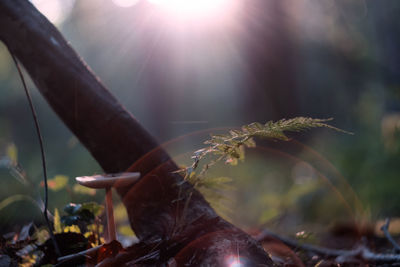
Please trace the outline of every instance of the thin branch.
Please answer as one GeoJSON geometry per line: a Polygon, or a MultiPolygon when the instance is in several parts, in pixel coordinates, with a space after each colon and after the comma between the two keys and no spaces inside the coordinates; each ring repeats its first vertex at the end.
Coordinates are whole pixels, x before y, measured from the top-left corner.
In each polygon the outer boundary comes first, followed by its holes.
{"type": "Polygon", "coordinates": [[[17,60],[12,52],[8,46],[12,58],[15,64],[22,82],[23,86],[30,108],[33,118],[39,142],[40,147],[42,164],[45,194],[44,208],[43,213],[50,235],[57,255],[61,256],[61,253],[54,235],[52,229],[48,216],[48,183],[47,174],[46,161],[43,143],[43,139],[41,133],[37,116],[30,93],[28,89],[21,69],[17,60]]]}
{"type": "Polygon", "coordinates": [[[57,259],[58,263],[56,266],[70,266],[72,262],[77,261],[83,259],[92,259],[96,257],[94,256],[98,253],[99,249],[103,248],[103,244],[99,246],[93,247],[83,251],[81,251],[77,253],[64,256],[57,259]]]}
{"type": "Polygon", "coordinates": [[[271,232],[267,230],[263,230],[255,239],[260,242],[264,240],[268,237],[272,237],[279,240],[288,246],[293,248],[302,250],[312,252],[319,255],[329,257],[335,257],[337,262],[343,263],[351,260],[358,259],[363,260],[369,262],[376,262],[387,263],[400,262],[400,254],[381,254],[375,253],[371,251],[366,247],[362,245],[352,250],[330,249],[317,246],[309,244],[304,244],[292,239],[285,237],[283,237],[275,233],[271,232]]]}
{"type": "Polygon", "coordinates": [[[381,228],[385,236],[388,240],[393,246],[395,251],[398,252],[400,251],[400,247],[399,245],[393,238],[389,232],[390,218],[387,218],[384,225],[381,228]]]}
{"type": "Polygon", "coordinates": [[[296,240],[281,236],[275,233],[271,232],[267,230],[263,230],[259,235],[254,238],[261,243],[265,238],[270,237],[272,237],[279,240],[290,247],[308,251],[311,252],[324,256],[337,257],[347,253],[349,252],[346,250],[340,250],[325,248],[320,247],[309,244],[305,244],[301,243],[296,240]]]}
{"type": "Polygon", "coordinates": [[[94,247],[88,249],[77,253],[64,256],[57,259],[58,263],[56,265],[57,267],[68,266],[74,266],[78,264],[78,262],[84,260],[87,264],[98,263],[110,257],[112,258],[116,256],[120,252],[124,251],[123,246],[116,240],[114,240],[109,243],[104,244],[94,247]]]}

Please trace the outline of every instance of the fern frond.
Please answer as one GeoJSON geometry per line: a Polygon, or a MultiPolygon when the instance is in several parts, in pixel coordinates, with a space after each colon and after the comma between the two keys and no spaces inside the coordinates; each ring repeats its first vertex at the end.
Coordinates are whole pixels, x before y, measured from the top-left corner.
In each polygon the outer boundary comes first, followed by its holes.
{"type": "Polygon", "coordinates": [[[192,165],[179,171],[185,175],[185,181],[190,182],[196,188],[202,192],[206,192],[211,191],[216,188],[221,188],[225,185],[229,184],[230,179],[225,177],[213,178],[206,178],[206,173],[211,166],[221,161],[235,166],[239,161],[243,161],[245,156],[245,148],[255,147],[256,145],[254,138],[263,138],[286,141],[290,140],[286,133],[289,132],[299,132],[314,128],[328,128],[340,132],[351,134],[351,133],[327,124],[333,118],[325,119],[315,119],[307,117],[297,117],[292,119],[283,119],[276,122],[270,121],[264,124],[258,123],[257,122],[242,126],[241,129],[231,130],[227,134],[211,135],[209,140],[203,142],[208,146],[199,150],[195,151],[192,157],[193,161],[192,165]],[[195,172],[199,165],[200,160],[208,156],[213,156],[208,163],[204,164],[200,172],[195,172]]]}
{"type": "MultiPolygon", "coordinates": [[[[201,159],[210,154],[219,156],[218,161],[225,159],[225,162],[236,165],[239,160],[244,160],[244,147],[253,147],[256,145],[254,139],[256,137],[287,141],[289,140],[285,132],[299,132],[314,128],[322,127],[345,133],[352,134],[348,132],[325,123],[333,119],[315,119],[307,117],[298,117],[291,119],[283,119],[276,122],[270,121],[264,124],[261,124],[256,122],[244,126],[239,130],[231,130],[228,134],[222,135],[211,135],[210,139],[203,143],[210,147],[201,149],[195,152],[193,156],[194,162],[191,166],[192,170],[196,169],[198,164],[201,159]]],[[[215,164],[215,161],[210,164],[215,164]]]]}

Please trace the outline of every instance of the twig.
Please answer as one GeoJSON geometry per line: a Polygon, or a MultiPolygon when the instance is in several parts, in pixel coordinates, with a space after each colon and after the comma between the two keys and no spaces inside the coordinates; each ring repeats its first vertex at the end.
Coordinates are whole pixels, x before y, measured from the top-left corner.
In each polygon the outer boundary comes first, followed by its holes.
{"type": "Polygon", "coordinates": [[[385,236],[392,245],[393,246],[395,251],[398,252],[400,251],[400,247],[399,245],[393,238],[389,232],[390,218],[387,218],[384,225],[381,228],[385,236]]]}
{"type": "Polygon", "coordinates": [[[99,249],[103,247],[103,245],[100,245],[77,253],[64,256],[57,259],[58,263],[56,266],[68,266],[72,262],[83,258],[87,258],[91,259],[96,254],[99,249]]]}
{"type": "Polygon", "coordinates": [[[278,235],[267,230],[263,230],[255,239],[261,242],[268,237],[272,237],[279,240],[290,247],[307,251],[324,256],[331,257],[336,257],[336,261],[343,263],[356,258],[369,262],[376,262],[387,263],[400,262],[400,254],[378,254],[371,251],[366,247],[362,245],[352,250],[330,249],[317,246],[309,244],[303,244],[295,240],[278,235]]]}
{"type": "Polygon", "coordinates": [[[8,47],[12,58],[15,64],[22,82],[25,93],[30,107],[31,113],[33,117],[36,130],[39,142],[41,154],[43,173],[44,180],[45,196],[45,200],[43,214],[54,246],[56,254],[61,257],[61,253],[54,235],[52,229],[48,216],[48,189],[47,176],[46,161],[43,143],[43,139],[41,133],[37,117],[35,109],[33,105],[33,102],[26,84],[25,80],[18,62],[16,58],[9,47],[8,47]]]}
{"type": "Polygon", "coordinates": [[[348,250],[340,250],[325,248],[320,247],[309,244],[304,244],[297,241],[289,238],[283,237],[275,233],[271,232],[267,230],[263,230],[260,234],[255,237],[256,240],[260,242],[264,240],[264,239],[268,237],[272,237],[277,239],[279,240],[290,247],[295,248],[297,248],[308,251],[313,252],[320,255],[333,257],[337,257],[342,255],[348,253],[348,250]]]}
{"type": "Polygon", "coordinates": [[[58,263],[56,265],[57,267],[68,266],[75,266],[80,261],[86,259],[86,262],[91,264],[94,263],[98,263],[103,261],[108,258],[113,258],[119,253],[125,251],[122,246],[117,240],[114,240],[109,243],[103,244],[77,253],[64,256],[57,259],[58,263]]]}

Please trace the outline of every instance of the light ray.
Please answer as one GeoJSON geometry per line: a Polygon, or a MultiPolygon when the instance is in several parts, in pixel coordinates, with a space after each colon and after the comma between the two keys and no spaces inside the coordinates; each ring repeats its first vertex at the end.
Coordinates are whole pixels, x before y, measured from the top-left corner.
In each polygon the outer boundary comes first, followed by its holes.
{"type": "Polygon", "coordinates": [[[214,19],[224,17],[232,12],[235,0],[147,0],[151,3],[160,8],[174,18],[187,19],[193,20],[194,19],[207,19],[212,18],[214,19]]]}
{"type": "Polygon", "coordinates": [[[125,8],[130,7],[135,5],[140,1],[138,0],[112,0],[112,2],[116,5],[120,7],[127,7],[125,8]]]}

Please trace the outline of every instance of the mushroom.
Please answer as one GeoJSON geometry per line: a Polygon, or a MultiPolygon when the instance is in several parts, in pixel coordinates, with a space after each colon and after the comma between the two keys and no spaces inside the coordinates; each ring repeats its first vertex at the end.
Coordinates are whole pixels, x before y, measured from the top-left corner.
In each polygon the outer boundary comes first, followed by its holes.
{"type": "Polygon", "coordinates": [[[107,243],[116,240],[116,232],[113,212],[112,193],[112,187],[119,187],[126,186],[135,182],[140,178],[140,173],[136,172],[127,172],[121,173],[89,176],[77,177],[75,178],[78,183],[83,186],[96,189],[104,188],[106,192],[106,210],[107,216],[108,234],[107,243]]]}

